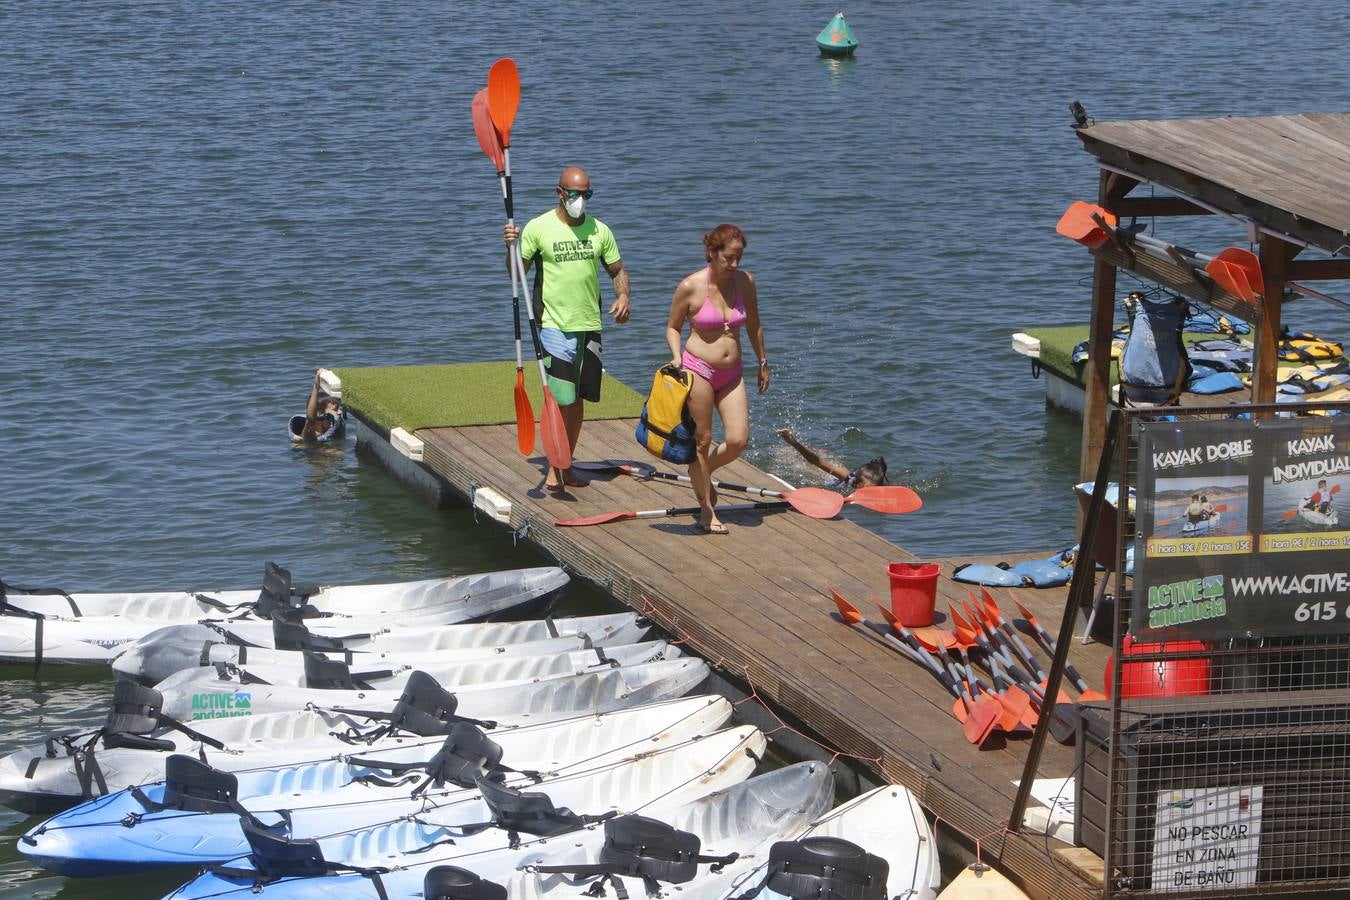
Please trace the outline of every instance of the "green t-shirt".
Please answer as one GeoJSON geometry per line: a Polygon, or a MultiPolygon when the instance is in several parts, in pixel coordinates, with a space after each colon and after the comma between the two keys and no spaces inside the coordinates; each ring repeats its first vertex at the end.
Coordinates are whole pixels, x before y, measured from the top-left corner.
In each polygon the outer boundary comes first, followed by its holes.
{"type": "Polygon", "coordinates": [[[596,259],[608,266],[620,259],[619,249],[610,228],[588,213],[580,224],[572,226],[560,219],[555,208],[532,219],[520,233],[520,251],[525,260],[535,259],[534,306],[542,326],[565,331],[601,331],[600,294],[596,259]]]}

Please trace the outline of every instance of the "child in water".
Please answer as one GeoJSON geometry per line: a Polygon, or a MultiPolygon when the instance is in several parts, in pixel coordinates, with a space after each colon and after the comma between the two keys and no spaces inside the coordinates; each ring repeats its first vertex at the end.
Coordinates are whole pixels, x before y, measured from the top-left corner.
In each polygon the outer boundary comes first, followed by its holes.
{"type": "Polygon", "coordinates": [[[777,434],[792,447],[809,463],[836,477],[839,487],[850,490],[858,488],[886,484],[887,465],[884,457],[875,457],[857,468],[851,470],[840,464],[824,457],[818,451],[803,444],[789,428],[777,429],[777,434]]]}
{"type": "Polygon", "coordinates": [[[320,369],[316,369],[311,391],[308,400],[305,414],[292,416],[288,424],[288,435],[293,442],[309,441],[316,442],[325,442],[342,437],[345,433],[346,415],[338,399],[323,392],[320,387],[320,369]]]}

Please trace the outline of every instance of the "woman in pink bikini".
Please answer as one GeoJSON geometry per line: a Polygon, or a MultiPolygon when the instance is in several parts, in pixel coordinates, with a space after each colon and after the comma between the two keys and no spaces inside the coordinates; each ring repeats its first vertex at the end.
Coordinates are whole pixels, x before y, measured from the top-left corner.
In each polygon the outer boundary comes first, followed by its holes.
{"type": "Polygon", "coordinates": [[[721,224],[703,236],[708,266],[684,278],[675,291],[667,325],[667,337],[673,364],[696,374],[688,404],[697,428],[697,458],[688,468],[700,507],[699,528],[710,534],[727,534],[727,529],[715,516],[716,494],[711,485],[714,471],[739,457],[747,446],[749,429],[747,392],[744,384],[740,332],[744,325],[758,363],[757,383],[760,394],[767,390],[770,378],[754,280],[750,273],[739,269],[746,242],[745,234],[734,224],[721,224]],[[723,423],[724,441],[712,447],[712,416],[715,408],[723,423]],[[680,347],[682,329],[687,320],[691,331],[682,353],[680,347]]]}

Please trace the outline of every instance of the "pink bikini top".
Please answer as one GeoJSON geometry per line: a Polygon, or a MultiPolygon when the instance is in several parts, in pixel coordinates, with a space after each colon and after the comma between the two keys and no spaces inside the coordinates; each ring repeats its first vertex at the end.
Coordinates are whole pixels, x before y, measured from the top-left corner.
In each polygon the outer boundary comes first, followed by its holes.
{"type": "Polygon", "coordinates": [[[700,329],[712,329],[720,326],[726,334],[734,328],[738,328],[747,321],[747,315],[737,284],[734,304],[729,317],[724,317],[711,300],[711,272],[709,268],[705,286],[705,296],[703,302],[691,320],[694,326],[700,329]]]}

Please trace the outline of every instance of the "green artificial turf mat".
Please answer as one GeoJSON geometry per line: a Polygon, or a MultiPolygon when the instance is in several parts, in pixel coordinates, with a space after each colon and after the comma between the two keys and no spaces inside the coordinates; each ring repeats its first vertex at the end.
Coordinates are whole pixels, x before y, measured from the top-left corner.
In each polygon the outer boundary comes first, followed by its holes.
{"type": "MultiPolygon", "coordinates": [[[[484,363],[354,368],[337,368],[333,370],[342,382],[343,405],[386,432],[399,426],[411,433],[421,428],[515,423],[514,390],[516,373],[514,361],[484,363]]],[[[638,418],[645,397],[605,373],[599,403],[586,403],[586,419],[638,418]]],[[[536,366],[526,366],[525,382],[537,420],[544,404],[536,366]]]]}

